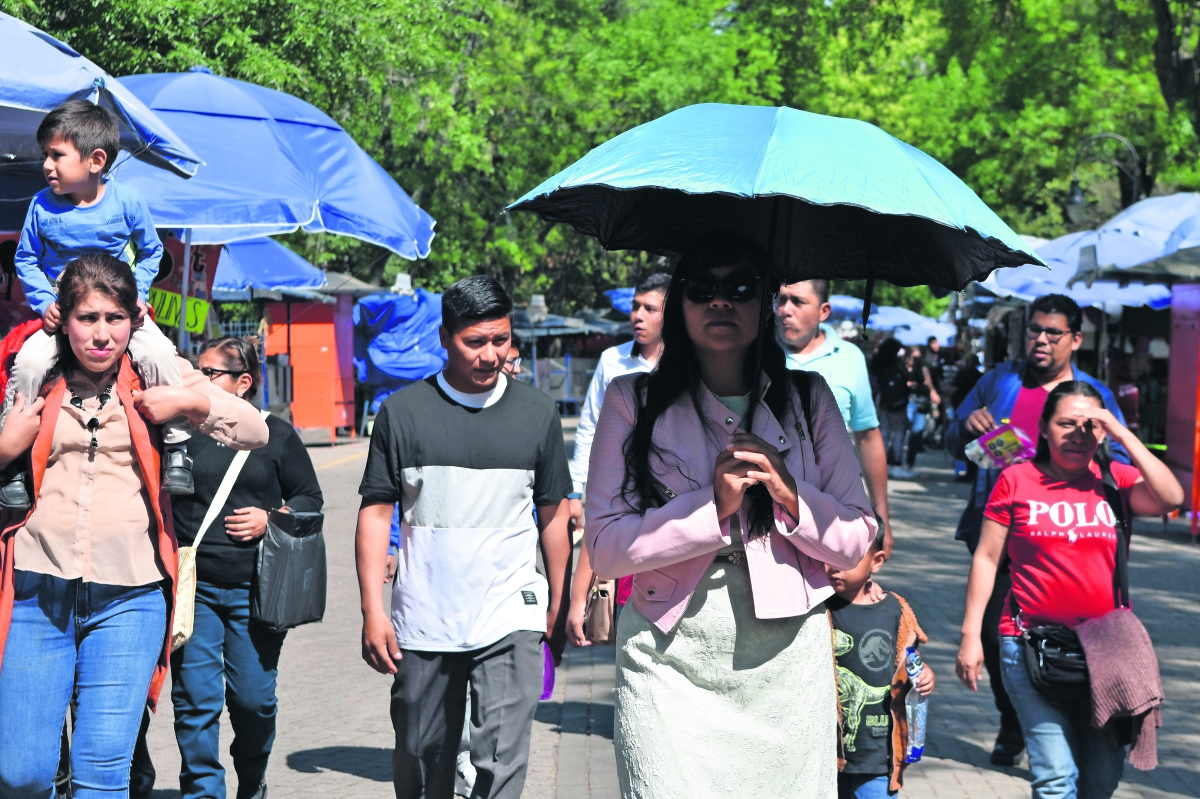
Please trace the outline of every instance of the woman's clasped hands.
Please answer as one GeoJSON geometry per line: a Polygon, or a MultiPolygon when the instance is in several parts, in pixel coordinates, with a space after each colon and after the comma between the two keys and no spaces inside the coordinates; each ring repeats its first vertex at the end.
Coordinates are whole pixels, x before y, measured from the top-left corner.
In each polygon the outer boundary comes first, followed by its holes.
{"type": "Polygon", "coordinates": [[[777,449],[759,437],[747,432],[737,432],[729,437],[727,447],[717,455],[715,464],[714,491],[719,519],[725,520],[740,508],[746,490],[759,483],[765,486],[773,500],[784,507],[794,518],[799,516],[796,483],[777,449]]]}

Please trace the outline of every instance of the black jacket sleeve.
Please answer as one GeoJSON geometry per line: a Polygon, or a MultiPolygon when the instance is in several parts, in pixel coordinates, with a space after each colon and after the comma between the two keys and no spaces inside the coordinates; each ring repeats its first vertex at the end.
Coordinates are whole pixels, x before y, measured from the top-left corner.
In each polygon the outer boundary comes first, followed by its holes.
{"type": "Polygon", "coordinates": [[[289,430],[290,435],[286,439],[281,457],[279,475],[281,494],[285,504],[298,512],[316,512],[321,510],[323,505],[323,497],[313,464],[300,438],[293,430],[289,430]]]}

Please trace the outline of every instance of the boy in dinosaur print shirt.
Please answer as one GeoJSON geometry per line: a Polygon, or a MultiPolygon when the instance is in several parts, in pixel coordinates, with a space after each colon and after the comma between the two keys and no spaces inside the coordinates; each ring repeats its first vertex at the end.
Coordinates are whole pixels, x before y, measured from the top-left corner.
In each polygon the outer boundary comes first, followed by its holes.
{"type": "MultiPolygon", "coordinates": [[[[907,602],[896,594],[883,594],[870,579],[884,564],[883,537],[881,532],[857,566],[850,570],[825,569],[836,594],[826,604],[832,625],[840,714],[839,799],[881,799],[897,792],[901,785],[907,734],[904,699],[912,685],[904,666],[905,649],[927,640],[907,602]]],[[[927,663],[915,687],[923,696],[933,692],[935,675],[927,663]]]]}

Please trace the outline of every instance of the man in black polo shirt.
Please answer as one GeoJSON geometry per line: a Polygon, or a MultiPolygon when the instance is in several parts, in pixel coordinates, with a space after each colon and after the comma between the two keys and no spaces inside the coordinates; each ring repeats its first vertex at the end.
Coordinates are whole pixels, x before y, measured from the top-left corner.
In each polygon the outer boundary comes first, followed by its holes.
{"type": "Polygon", "coordinates": [[[561,424],[553,401],[546,394],[502,374],[511,342],[511,299],[496,280],[478,275],[458,282],[443,294],[441,340],[449,356],[443,372],[398,391],[385,401],[377,416],[362,484],[356,550],[363,618],[363,658],[378,672],[395,675],[390,712],[397,738],[392,767],[397,798],[449,799],[453,793],[457,750],[464,721],[468,682],[471,688],[471,760],[477,771],[474,797],[517,799],[525,782],[531,726],[543,681],[542,639],[547,637],[557,659],[565,642],[566,603],[562,601],[571,574],[567,498],[572,486],[565,456],[561,424]],[[401,539],[389,621],[381,599],[393,506],[401,502],[401,539]],[[538,574],[536,562],[539,534],[547,577],[538,574]]]}

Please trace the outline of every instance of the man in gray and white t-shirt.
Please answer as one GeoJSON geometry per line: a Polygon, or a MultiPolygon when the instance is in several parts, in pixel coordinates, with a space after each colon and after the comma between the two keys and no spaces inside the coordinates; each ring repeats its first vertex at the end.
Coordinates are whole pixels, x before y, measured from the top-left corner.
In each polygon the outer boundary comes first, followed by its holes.
{"type": "Polygon", "coordinates": [[[570,571],[567,495],[571,489],[559,417],[553,401],[541,391],[502,375],[510,344],[512,302],[498,282],[483,276],[456,282],[443,296],[441,340],[449,355],[444,371],[392,394],[377,415],[362,484],[356,548],[363,616],[363,657],[378,672],[395,675],[390,713],[396,734],[393,774],[397,797],[447,797],[453,794],[457,748],[464,721],[468,682],[472,688],[471,760],[477,772],[475,797],[517,799],[524,785],[532,720],[543,685],[542,639],[547,637],[557,659],[564,645],[567,604],[563,600],[570,571]],[[401,532],[390,621],[384,613],[381,599],[393,506],[401,504],[401,532]],[[536,571],[538,543],[543,551],[547,579],[536,571]]]}

